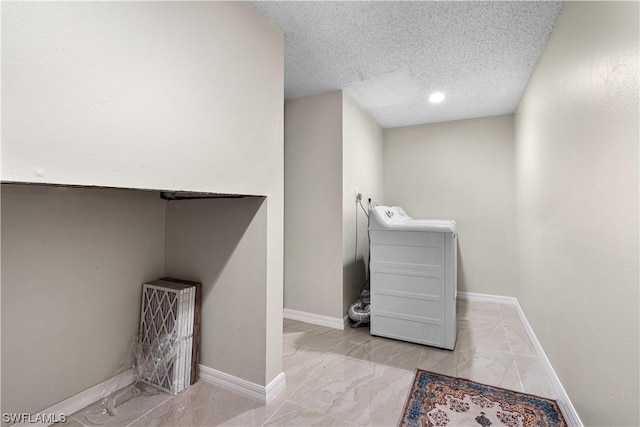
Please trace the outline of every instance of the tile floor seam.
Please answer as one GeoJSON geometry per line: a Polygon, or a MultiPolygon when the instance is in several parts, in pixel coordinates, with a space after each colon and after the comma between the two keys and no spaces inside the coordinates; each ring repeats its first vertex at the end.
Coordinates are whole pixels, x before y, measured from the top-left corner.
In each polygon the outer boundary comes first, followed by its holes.
{"type": "MultiPolygon", "coordinates": [[[[296,394],[297,391],[304,386],[311,377],[321,368],[325,361],[323,361],[305,377],[305,379],[286,397],[283,400],[267,419],[261,424],[261,427],[264,427],[282,407],[286,403],[295,405],[303,408],[310,409],[290,401],[289,399],[296,394]]],[[[333,358],[334,354],[322,350],[312,349],[318,351],[324,354],[328,354],[333,358]]]]}
{"type": "MultiPolygon", "coordinates": [[[[365,362],[387,366],[394,367],[399,369],[406,370],[406,369],[391,365],[387,365],[383,363],[379,362],[375,362],[371,360],[367,360],[347,355],[339,353],[334,353],[333,350],[327,351],[322,350],[325,353],[330,354],[335,356],[339,356],[349,358],[349,359],[358,361],[365,362]]],[[[421,353],[419,357],[418,356],[418,361],[416,367],[419,365],[422,355],[422,351],[424,347],[432,348],[432,347],[424,345],[422,347],[416,348],[416,350],[420,350],[421,353]]],[[[415,371],[415,368],[412,370],[415,371]]],[[[316,350],[318,349],[313,349],[316,350]]]]}
{"type": "Polygon", "coordinates": [[[331,415],[327,415],[331,418],[339,421],[348,425],[357,426],[359,426],[359,424],[346,420],[342,419],[342,418],[331,415]]]}
{"type": "Polygon", "coordinates": [[[524,383],[522,380],[522,376],[514,355],[513,348],[510,341],[506,326],[505,326],[504,322],[502,322],[503,330],[504,330],[508,345],[509,345],[510,351],[511,359],[516,369],[516,371],[521,389],[522,392],[526,392],[524,385],[524,383]]]}
{"type": "Polygon", "coordinates": [[[335,344],[329,348],[324,347],[326,348],[321,349],[316,347],[309,346],[309,345],[293,343],[293,345],[298,345],[307,349],[309,349],[325,353],[327,353],[336,354],[332,352],[334,351],[340,343],[341,344],[346,338],[345,336],[345,338],[339,341],[335,344]]]}
{"type": "MultiPolygon", "coordinates": [[[[320,412],[318,408],[312,407],[310,406],[312,405],[306,405],[303,403],[292,402],[288,402],[289,404],[294,405],[306,410],[320,412]]],[[[324,414],[325,416],[343,421],[351,425],[359,426],[362,425],[356,422],[355,422],[344,420],[333,415],[329,415],[329,414],[325,412],[324,414]]],[[[273,415],[269,418],[273,417],[273,415]]],[[[264,423],[263,426],[261,427],[264,427],[264,423]]]]}
{"type": "Polygon", "coordinates": [[[136,422],[142,419],[161,406],[169,402],[177,396],[177,395],[173,396],[170,396],[164,401],[154,407],[139,417],[127,424],[126,427],[130,427],[131,426],[136,422]]]}
{"type": "MultiPolygon", "coordinates": [[[[325,353],[334,355],[336,362],[340,357],[356,363],[370,365],[366,368],[373,371],[366,375],[368,380],[371,375],[375,377],[375,371],[380,367],[384,368],[397,369],[405,372],[409,379],[405,388],[402,392],[405,396],[403,400],[403,405],[401,409],[403,409],[406,402],[406,397],[409,395],[415,374],[416,368],[409,370],[376,362],[347,356],[340,354],[334,354],[326,351],[325,353]]],[[[376,425],[372,414],[369,414],[367,421],[363,424],[353,420],[351,421],[345,419],[335,414],[324,414],[328,417],[353,426],[369,426],[376,425]]],[[[318,408],[307,402],[292,401],[287,398],[287,403],[312,411],[318,411],[318,408]]],[[[304,382],[299,388],[306,384],[319,369],[318,367],[304,382]]],[[[290,398],[294,396],[295,392],[290,395],[290,398]]]]}
{"type": "Polygon", "coordinates": [[[338,342],[332,346],[328,349],[321,349],[304,344],[300,344],[295,342],[289,342],[288,344],[295,346],[303,347],[303,348],[312,350],[320,352],[327,353],[336,354],[332,351],[348,336],[345,336],[344,339],[338,342]]]}
{"type": "Polygon", "coordinates": [[[329,353],[328,351],[312,347],[307,346],[307,345],[295,343],[287,343],[290,345],[294,347],[300,347],[306,350],[310,350],[324,354],[329,353]]]}
{"type": "MultiPolygon", "coordinates": [[[[422,348],[420,354],[420,355],[418,359],[417,366],[416,364],[416,368],[417,370],[419,366],[422,365],[424,353],[425,353],[422,348]]],[[[455,351],[455,346],[454,349],[455,351]]]]}
{"type": "Polygon", "coordinates": [[[504,322],[501,321],[501,325],[509,348],[509,353],[513,355],[513,348],[511,344],[511,340],[509,338],[509,334],[505,325],[504,322]]]}
{"type": "Polygon", "coordinates": [[[83,422],[79,419],[73,416],[74,415],[69,415],[69,419],[70,417],[73,421],[74,420],[80,424],[85,427],[89,427],[88,425],[83,422]]]}
{"type": "Polygon", "coordinates": [[[512,352],[511,357],[513,362],[515,367],[516,367],[516,372],[518,376],[519,383],[520,383],[522,393],[523,392],[527,392],[527,391],[524,386],[524,381],[523,383],[521,372],[520,374],[520,369],[515,359],[515,357],[513,353],[512,352]]]}
{"type": "Polygon", "coordinates": [[[285,398],[277,407],[272,413],[264,422],[259,425],[262,427],[264,427],[273,417],[286,403],[292,404],[290,403],[292,402],[288,402],[288,398],[285,398]]]}
{"type": "MultiPolygon", "coordinates": [[[[290,402],[283,402],[278,408],[260,427],[264,427],[284,405],[286,403],[297,407],[304,410],[311,410],[316,412],[320,412],[314,408],[310,408],[298,403],[290,402]]],[[[356,426],[361,426],[357,423],[355,423],[332,415],[324,414],[327,417],[339,421],[345,425],[356,426]]]]}
{"type": "Polygon", "coordinates": [[[539,360],[540,360],[536,353],[525,353],[517,351],[513,351],[512,354],[520,356],[535,358],[539,360]]]}
{"type": "MultiPolygon", "coordinates": [[[[470,347],[465,349],[461,348],[457,351],[462,352],[466,350],[471,351],[478,351],[495,353],[512,354],[514,354],[509,350],[503,350],[490,348],[482,347],[484,348],[470,347]]],[[[428,347],[431,348],[433,347],[428,347]]]]}
{"type": "MultiPolygon", "coordinates": [[[[360,362],[364,362],[377,365],[382,365],[387,367],[391,367],[407,371],[406,369],[397,367],[397,366],[386,365],[386,364],[358,358],[346,355],[331,353],[337,356],[339,356],[344,357],[349,359],[352,360],[360,362]]],[[[415,367],[414,370],[415,372],[415,367]]]]}
{"type": "MultiPolygon", "coordinates": [[[[316,368],[309,372],[309,373],[301,383],[288,395],[278,407],[276,411],[280,409],[281,406],[285,403],[295,404],[294,402],[290,402],[289,399],[296,394],[296,392],[304,386],[307,382],[325,363],[325,361],[321,361],[316,368]]],[[[324,354],[328,355],[332,358],[337,355],[324,351],[320,351],[324,354]]],[[[269,419],[273,416],[274,412],[267,420],[263,425],[267,423],[269,419]]]]}
{"type": "MultiPolygon", "coordinates": [[[[309,379],[322,367],[322,363],[317,368],[313,370],[297,388],[289,395],[272,415],[261,425],[264,427],[280,408],[286,403],[294,405],[300,407],[304,409],[317,411],[317,408],[314,408],[306,406],[302,403],[295,402],[288,400],[292,397],[295,396],[297,391],[305,385],[309,379]]],[[[348,357],[346,356],[338,355],[326,351],[322,351],[322,353],[327,354],[332,354],[330,355],[335,356],[348,357]]],[[[349,422],[353,425],[358,425],[358,423],[349,422]]],[[[334,418],[336,418],[330,415],[326,415],[334,418]]],[[[360,361],[360,359],[355,359],[360,361]]]]}

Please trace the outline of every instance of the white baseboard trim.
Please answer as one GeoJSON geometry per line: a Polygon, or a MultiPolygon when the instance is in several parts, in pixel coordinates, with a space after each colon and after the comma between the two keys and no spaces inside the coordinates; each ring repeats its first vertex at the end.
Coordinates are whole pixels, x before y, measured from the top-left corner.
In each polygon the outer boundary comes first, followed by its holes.
{"type": "Polygon", "coordinates": [[[517,300],[515,297],[499,296],[495,295],[478,293],[468,292],[458,292],[457,295],[458,299],[467,301],[480,302],[486,302],[498,304],[517,304],[517,300]]]}
{"type": "Polygon", "coordinates": [[[569,426],[580,427],[584,426],[578,414],[560,380],[545,353],[541,344],[537,338],[521,307],[516,299],[515,305],[526,332],[534,346],[537,354],[551,380],[554,391],[558,397],[558,403],[564,415],[569,426]]]}
{"type": "Polygon", "coordinates": [[[350,320],[348,316],[349,315],[345,315],[343,321],[343,331],[345,328],[346,330],[349,325],[350,327],[350,320]]]}
{"type": "MultiPolygon", "coordinates": [[[[122,373],[104,381],[65,400],[45,409],[31,415],[31,420],[46,420],[49,416],[64,414],[68,420],[70,415],[103,398],[108,396],[112,393],[135,382],[136,377],[134,369],[130,369],[122,373]]],[[[17,426],[28,426],[32,427],[39,426],[48,426],[53,424],[49,422],[41,423],[32,423],[17,423],[12,425],[17,426]]]]}
{"type": "Polygon", "coordinates": [[[583,427],[583,424],[560,381],[535,334],[524,313],[516,297],[497,296],[495,295],[467,292],[458,292],[458,298],[461,300],[477,302],[486,302],[490,303],[511,305],[515,307],[518,313],[527,334],[533,344],[537,354],[543,365],[551,381],[555,393],[558,397],[558,403],[569,426],[578,427],[583,427]]]}
{"type": "Polygon", "coordinates": [[[285,308],[283,311],[283,317],[287,319],[295,320],[303,322],[336,329],[344,330],[349,318],[337,318],[311,313],[291,309],[285,308]]]}
{"type": "Polygon", "coordinates": [[[286,387],[286,377],[284,372],[282,372],[271,381],[266,387],[266,392],[265,403],[270,402],[278,393],[278,392],[286,387]]]}
{"type": "Polygon", "coordinates": [[[281,373],[266,386],[262,386],[215,369],[203,365],[199,365],[199,379],[212,384],[267,403],[286,385],[286,380],[284,372],[281,373]]]}

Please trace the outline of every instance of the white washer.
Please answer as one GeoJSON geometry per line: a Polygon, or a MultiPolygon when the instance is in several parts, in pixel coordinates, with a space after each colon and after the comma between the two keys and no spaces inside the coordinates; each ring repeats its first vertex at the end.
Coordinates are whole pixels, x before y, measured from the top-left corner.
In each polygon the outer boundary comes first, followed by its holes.
{"type": "Polygon", "coordinates": [[[452,220],[417,220],[410,217],[399,207],[378,206],[370,209],[369,222],[370,240],[371,334],[453,350],[456,342],[457,249],[456,223],[452,220]]]}

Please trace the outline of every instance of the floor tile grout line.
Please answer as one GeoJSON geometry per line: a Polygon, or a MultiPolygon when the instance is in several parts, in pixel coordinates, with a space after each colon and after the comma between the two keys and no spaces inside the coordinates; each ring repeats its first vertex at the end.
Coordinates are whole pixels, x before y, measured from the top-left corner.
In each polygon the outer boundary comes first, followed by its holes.
{"type": "MultiPolygon", "coordinates": [[[[319,371],[323,364],[321,362],[301,383],[284,401],[281,406],[277,409],[279,410],[285,402],[290,404],[295,405],[304,409],[313,410],[317,411],[317,408],[309,408],[305,406],[295,402],[290,401],[290,398],[295,395],[297,391],[303,387],[317,371],[319,371]]],[[[330,351],[322,350],[314,350],[319,351],[328,356],[331,360],[339,356],[348,358],[349,357],[334,353],[330,351]]],[[[263,425],[263,426],[274,416],[277,411],[275,411],[268,419],[263,425]]],[[[369,362],[359,359],[355,359],[360,362],[369,362]]],[[[348,422],[351,424],[356,426],[359,424],[348,422]]],[[[328,415],[333,418],[339,419],[335,417],[328,415]]],[[[349,358],[350,360],[355,358],[349,358]]],[[[346,421],[340,419],[340,421],[346,421]]]]}
{"type": "Polygon", "coordinates": [[[262,427],[264,427],[273,417],[284,405],[284,404],[288,402],[288,397],[281,402],[273,412],[264,422],[259,425],[262,427]]]}
{"type": "MultiPolygon", "coordinates": [[[[372,364],[378,365],[382,365],[389,368],[393,368],[402,370],[415,372],[415,368],[411,369],[411,370],[396,366],[392,365],[388,365],[382,362],[377,362],[369,360],[362,359],[346,355],[338,354],[333,353],[335,354],[335,355],[347,358],[353,360],[361,362],[366,362],[372,364]]],[[[422,353],[422,349],[418,349],[420,350],[420,355],[418,358],[418,364],[422,353]]]]}
{"type": "Polygon", "coordinates": [[[527,393],[529,392],[525,389],[524,385],[520,371],[520,369],[516,361],[513,352],[511,355],[511,358],[516,368],[516,372],[518,376],[518,378],[521,388],[522,392],[527,393]]]}
{"type": "MultiPolygon", "coordinates": [[[[318,365],[318,366],[313,369],[305,378],[300,384],[300,385],[296,387],[284,401],[289,401],[289,398],[295,394],[309,379],[309,378],[319,370],[325,362],[323,359],[318,365]]],[[[335,354],[321,350],[315,349],[312,350],[319,351],[325,355],[327,355],[331,358],[332,358],[336,355],[335,354]]],[[[309,347],[300,346],[306,349],[309,347]]]]}
{"type": "MultiPolygon", "coordinates": [[[[300,384],[299,386],[295,388],[291,394],[284,401],[288,401],[290,397],[294,395],[302,386],[306,384],[309,379],[321,368],[324,363],[324,361],[320,362],[317,367],[310,372],[300,384]]],[[[322,353],[329,356],[331,358],[332,358],[337,355],[335,355],[335,354],[323,351],[322,353]]]]}
{"type": "Polygon", "coordinates": [[[296,346],[300,346],[306,348],[312,349],[316,351],[325,352],[329,351],[330,352],[334,349],[348,337],[351,333],[351,330],[350,332],[346,334],[341,338],[332,346],[331,346],[329,350],[316,348],[309,345],[301,344],[297,342],[293,342],[287,341],[283,339],[283,343],[287,343],[296,346]]]}
{"type": "MultiPolygon", "coordinates": [[[[334,353],[332,351],[313,349],[323,353],[331,357],[343,357],[354,361],[371,365],[374,370],[377,366],[381,365],[392,368],[407,371],[407,369],[386,365],[383,363],[360,359],[340,354],[334,353]]],[[[286,398],[282,405],[279,406],[278,411],[284,403],[288,403],[304,409],[319,412],[317,408],[305,405],[302,403],[290,401],[290,398],[296,394],[295,392],[304,386],[310,379],[321,367],[321,364],[310,374],[290,396],[286,398]]],[[[334,415],[324,414],[328,417],[356,427],[363,426],[357,422],[348,421],[334,415]]],[[[408,384],[407,383],[407,395],[410,391],[413,379],[413,375],[408,384]]],[[[275,411],[262,426],[266,425],[272,418],[275,414],[275,411]]],[[[409,372],[412,372],[414,376],[416,368],[414,368],[409,372]]],[[[373,420],[369,419],[369,423],[364,425],[369,425],[373,420]]],[[[421,348],[417,348],[418,350],[422,350],[421,348]]]]}
{"type": "MultiPolygon", "coordinates": [[[[524,357],[534,359],[540,364],[542,364],[540,357],[534,347],[533,344],[528,336],[526,336],[527,343],[529,344],[530,349],[532,349],[532,353],[525,353],[512,351],[512,355],[521,380],[521,382],[524,392],[528,393],[535,394],[551,399],[559,400],[559,398],[555,396],[555,390],[553,397],[548,396],[537,393],[531,392],[525,389],[520,372],[520,368],[516,360],[516,356],[520,357],[524,357]]],[[[517,326],[522,329],[524,329],[524,326],[521,320],[519,322],[509,323],[504,323],[505,329],[507,328],[507,325],[513,326],[517,326]]],[[[545,371],[544,375],[547,381],[551,384],[552,382],[551,378],[549,378],[549,374],[545,371]]]]}
{"type": "MultiPolygon", "coordinates": [[[[370,364],[383,365],[389,367],[403,370],[407,371],[407,369],[391,365],[386,364],[381,362],[376,362],[355,357],[338,353],[334,353],[333,350],[328,351],[324,350],[318,350],[320,349],[299,345],[307,349],[311,349],[316,351],[320,351],[326,354],[329,354],[333,356],[338,356],[348,358],[348,359],[360,362],[365,362],[370,364]]],[[[415,349],[422,354],[422,348],[415,349]]],[[[415,368],[412,369],[415,371],[415,368]]]]}
{"type": "Polygon", "coordinates": [[[139,417],[135,419],[126,425],[126,427],[129,427],[136,422],[141,419],[148,415],[156,409],[165,404],[169,402],[173,399],[178,395],[173,395],[175,396],[170,396],[164,401],[154,407],[139,417]]]}
{"type": "MultiPolygon", "coordinates": [[[[309,411],[321,412],[322,413],[320,409],[318,408],[313,407],[309,405],[305,405],[304,403],[288,402],[290,404],[309,411]]],[[[349,423],[353,425],[357,426],[360,424],[351,421],[347,421],[336,417],[327,413],[323,413],[325,416],[349,423]]]]}
{"type": "Polygon", "coordinates": [[[511,359],[516,369],[516,371],[518,378],[519,383],[521,387],[522,392],[526,392],[520,371],[520,369],[518,366],[517,362],[516,362],[513,350],[507,329],[503,321],[502,320],[502,324],[506,339],[509,346],[510,350],[511,359]]]}
{"type": "Polygon", "coordinates": [[[85,427],[89,427],[88,425],[83,422],[79,419],[73,416],[74,415],[69,415],[69,417],[79,423],[83,426],[85,427]]]}
{"type": "Polygon", "coordinates": [[[516,324],[504,324],[508,334],[510,327],[518,326],[519,330],[520,330],[524,333],[524,337],[520,336],[517,331],[512,330],[513,334],[515,334],[520,340],[520,341],[528,347],[528,353],[520,352],[522,351],[517,351],[512,349],[513,354],[523,355],[527,355],[537,357],[537,353],[534,348],[533,344],[525,332],[522,324],[514,325],[516,324]]]}
{"type": "Polygon", "coordinates": [[[513,353],[509,350],[502,350],[491,348],[483,347],[479,347],[473,346],[466,348],[464,346],[459,348],[457,346],[456,349],[460,352],[468,351],[472,352],[474,351],[487,352],[494,353],[507,354],[511,354],[513,353]]]}
{"type": "Polygon", "coordinates": [[[534,358],[538,360],[539,360],[539,358],[534,352],[530,353],[525,353],[517,351],[513,351],[514,356],[518,356],[525,357],[534,358]]]}
{"type": "MultiPolygon", "coordinates": [[[[309,373],[301,383],[301,384],[292,391],[282,402],[266,420],[260,425],[262,426],[266,425],[273,417],[282,407],[286,403],[293,404],[297,406],[301,406],[289,400],[289,399],[296,394],[297,391],[304,386],[311,377],[321,368],[325,361],[322,361],[318,366],[309,373]]],[[[325,355],[329,355],[330,358],[333,358],[334,354],[321,350],[313,349],[321,352],[325,355]]]]}
{"type": "MultiPolygon", "coordinates": [[[[320,414],[320,411],[316,409],[307,407],[297,403],[292,402],[284,401],[273,414],[269,416],[269,417],[265,422],[261,424],[261,427],[265,427],[274,416],[282,407],[286,402],[301,409],[314,411],[320,414]]],[[[343,425],[359,426],[359,424],[336,417],[332,415],[324,414],[323,415],[329,418],[334,419],[343,423],[347,423],[343,425]]]]}
{"type": "Polygon", "coordinates": [[[513,355],[513,348],[511,342],[510,338],[509,340],[509,335],[504,323],[501,323],[503,332],[504,332],[507,343],[509,347],[509,353],[513,355]]]}
{"type": "Polygon", "coordinates": [[[346,327],[343,329],[337,329],[322,325],[317,325],[299,321],[296,322],[304,323],[306,325],[311,325],[308,330],[292,331],[288,332],[291,333],[296,333],[300,332],[303,333],[312,331],[317,330],[322,330],[328,332],[346,331],[350,331],[345,333],[345,337],[349,335],[355,328],[349,327],[351,326],[346,327]]]}
{"type": "Polygon", "coordinates": [[[314,347],[308,346],[310,345],[298,344],[296,343],[292,345],[296,346],[301,347],[307,350],[311,350],[328,354],[336,354],[331,352],[333,351],[331,350],[321,349],[314,347]]]}
{"type": "Polygon", "coordinates": [[[359,426],[360,424],[349,421],[332,415],[326,415],[331,418],[339,421],[343,423],[347,423],[349,425],[355,426],[359,426]]]}

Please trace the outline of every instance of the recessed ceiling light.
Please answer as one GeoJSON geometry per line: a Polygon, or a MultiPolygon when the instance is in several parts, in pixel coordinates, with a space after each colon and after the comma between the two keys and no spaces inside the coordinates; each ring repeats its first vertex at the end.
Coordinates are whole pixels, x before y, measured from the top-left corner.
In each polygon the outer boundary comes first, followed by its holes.
{"type": "Polygon", "coordinates": [[[432,103],[439,103],[443,101],[445,97],[445,96],[443,93],[439,92],[433,92],[429,97],[429,101],[432,103]]]}

